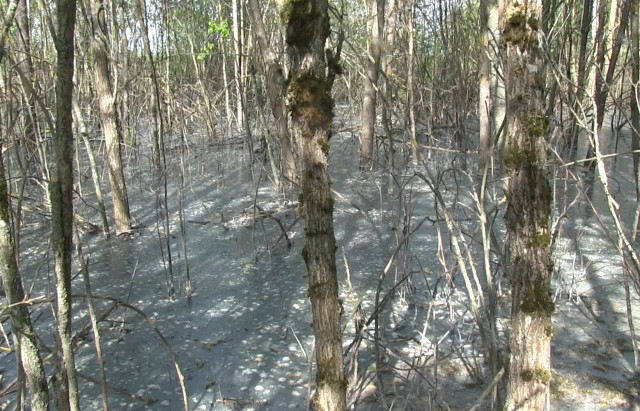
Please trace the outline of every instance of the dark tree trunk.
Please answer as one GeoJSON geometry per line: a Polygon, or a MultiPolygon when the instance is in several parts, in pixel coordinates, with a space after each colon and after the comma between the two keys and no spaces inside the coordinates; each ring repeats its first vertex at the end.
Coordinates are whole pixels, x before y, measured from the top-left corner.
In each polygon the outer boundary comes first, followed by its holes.
{"type": "Polygon", "coordinates": [[[309,286],[308,294],[311,299],[316,350],[317,373],[314,410],[346,410],[346,380],[344,370],[340,321],[342,306],[338,298],[338,287],[335,258],[335,240],[333,226],[333,201],[327,169],[327,160],[333,115],[333,102],[327,87],[325,55],[325,42],[330,33],[327,0],[292,0],[285,5],[287,40],[291,71],[288,93],[289,108],[292,116],[293,133],[299,147],[302,169],[299,210],[306,222],[306,244],[302,253],[307,266],[309,286]]]}
{"type": "Polygon", "coordinates": [[[507,132],[507,146],[504,160],[509,180],[508,184],[506,221],[507,225],[510,262],[509,273],[512,286],[512,326],[510,340],[510,373],[507,397],[507,409],[532,410],[544,410],[547,401],[551,369],[550,358],[550,343],[552,335],[551,316],[554,310],[550,286],[550,244],[549,221],[552,194],[545,165],[547,158],[545,141],[548,125],[544,109],[544,83],[546,75],[539,50],[539,37],[540,5],[533,1],[521,3],[514,1],[508,4],[503,36],[506,46],[507,132]]]}
{"type": "Polygon", "coordinates": [[[56,302],[58,334],[62,350],[62,368],[66,381],[62,381],[68,390],[68,407],[73,411],[79,410],[79,403],[77,381],[71,336],[71,257],[72,253],[73,191],[72,163],[73,154],[72,105],[74,62],[74,37],[76,14],[76,0],[58,0],[57,5],[57,40],[55,45],[57,53],[56,106],[56,125],[54,141],[56,160],[49,187],[51,203],[51,223],[52,227],[51,242],[55,261],[56,283],[56,302]]]}

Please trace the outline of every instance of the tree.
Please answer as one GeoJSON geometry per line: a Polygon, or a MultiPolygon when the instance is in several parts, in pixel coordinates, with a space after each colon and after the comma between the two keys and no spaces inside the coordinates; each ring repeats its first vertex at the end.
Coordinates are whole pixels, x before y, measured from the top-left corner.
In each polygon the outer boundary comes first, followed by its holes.
{"type": "Polygon", "coordinates": [[[60,382],[62,389],[57,392],[56,405],[62,409],[79,410],[78,389],[71,335],[71,269],[73,206],[73,154],[72,105],[75,44],[74,40],[76,9],[76,0],[58,0],[57,5],[57,25],[55,46],[57,51],[56,106],[56,116],[54,142],[55,150],[55,163],[49,184],[49,193],[51,201],[51,243],[55,262],[56,284],[56,316],[58,337],[62,352],[62,362],[60,382]]]}
{"type": "Polygon", "coordinates": [[[299,210],[306,223],[306,243],[302,253],[307,267],[309,284],[308,293],[312,303],[313,326],[316,343],[316,355],[317,369],[314,408],[318,410],[346,410],[346,388],[347,382],[344,371],[340,320],[342,306],[338,298],[338,286],[335,257],[335,240],[333,226],[333,201],[327,167],[333,115],[333,101],[327,87],[325,55],[325,42],[330,33],[327,0],[290,0],[284,4],[283,14],[286,20],[286,38],[291,70],[288,92],[289,109],[291,113],[293,134],[299,147],[302,171],[299,210]]]}
{"type": "Polygon", "coordinates": [[[266,32],[261,16],[259,5],[257,0],[249,0],[248,5],[249,13],[254,30],[254,35],[257,40],[266,74],[267,89],[267,93],[273,117],[276,123],[277,132],[282,150],[282,173],[285,178],[291,182],[295,181],[296,168],[292,148],[287,121],[287,116],[284,104],[285,82],[283,68],[276,58],[276,53],[269,48],[269,44],[266,32]]]}
{"type": "MultiPolygon", "coordinates": [[[[617,64],[629,20],[628,16],[630,12],[632,0],[622,0],[619,8],[617,0],[596,0],[598,12],[598,27],[596,33],[596,55],[595,96],[595,123],[598,130],[598,134],[603,125],[606,112],[606,105],[614,78],[617,64]]],[[[595,142],[589,145],[586,157],[586,164],[591,170],[596,167],[594,148],[595,142]]]]}
{"type": "Polygon", "coordinates": [[[134,7],[140,27],[142,35],[144,54],[150,65],[152,87],[153,91],[150,101],[151,105],[151,112],[149,120],[151,127],[151,133],[153,145],[153,163],[155,167],[160,168],[162,155],[164,152],[163,144],[160,143],[164,135],[164,127],[161,112],[160,90],[158,84],[158,78],[156,66],[153,56],[150,43],[148,25],[146,19],[146,5],[144,0],[136,0],[134,7]]]}
{"type": "Polygon", "coordinates": [[[10,208],[8,200],[9,194],[5,176],[2,156],[0,156],[0,262],[2,281],[10,310],[9,311],[16,353],[19,355],[19,364],[23,367],[31,393],[31,406],[33,410],[47,410],[49,405],[49,396],[45,373],[37,344],[36,334],[32,325],[25,297],[24,290],[15,255],[15,249],[10,229],[10,208]]]}
{"type": "Polygon", "coordinates": [[[491,47],[490,43],[491,33],[489,26],[489,16],[491,5],[489,0],[484,0],[480,2],[480,20],[481,40],[479,62],[479,99],[478,103],[479,131],[479,145],[478,149],[479,157],[478,163],[479,173],[482,174],[489,163],[491,144],[491,84],[490,80],[491,68],[491,47]]]}
{"type": "MultiPolygon", "coordinates": [[[[3,157],[0,153],[0,270],[2,277],[2,282],[7,300],[16,353],[19,355],[19,366],[23,367],[31,393],[31,406],[33,410],[47,410],[49,405],[49,395],[45,372],[37,344],[36,335],[25,300],[25,294],[18,266],[16,249],[11,230],[11,221],[8,186],[5,175],[3,157]]],[[[11,2],[3,26],[6,32],[11,26],[17,7],[26,7],[20,0],[11,2]]],[[[4,56],[4,36],[0,43],[0,62],[4,56]]],[[[4,139],[2,135],[0,146],[4,139]]]]}
{"type": "Polygon", "coordinates": [[[634,177],[636,189],[636,200],[637,206],[633,229],[633,237],[635,241],[640,217],[640,151],[640,112],[640,50],[639,25],[638,21],[639,15],[639,3],[637,0],[632,3],[630,28],[631,40],[631,53],[632,75],[631,112],[632,141],[634,172],[634,177]]]}
{"type": "Polygon", "coordinates": [[[381,47],[384,25],[384,0],[369,0],[366,2],[367,14],[367,31],[371,34],[368,40],[367,55],[365,69],[363,98],[361,118],[362,122],[360,164],[361,170],[371,170],[373,166],[373,151],[375,135],[376,113],[376,101],[378,77],[380,69],[381,47]]]}
{"type": "Polygon", "coordinates": [[[111,188],[115,222],[116,235],[125,234],[131,231],[129,204],[121,157],[121,144],[123,140],[122,131],[111,82],[109,55],[108,29],[106,21],[106,13],[102,0],[95,0],[91,10],[92,16],[91,25],[93,29],[93,38],[91,44],[94,61],[94,79],[100,114],[100,118],[107,151],[109,183],[111,188]]]}
{"type": "Polygon", "coordinates": [[[507,135],[507,146],[504,160],[508,178],[506,222],[510,260],[509,272],[512,288],[510,351],[510,370],[507,397],[507,409],[544,410],[547,401],[550,377],[550,343],[553,331],[550,319],[555,307],[551,295],[550,272],[550,234],[549,229],[550,207],[552,196],[545,165],[547,159],[545,139],[549,123],[544,114],[544,83],[546,76],[545,67],[542,63],[539,42],[540,4],[530,0],[525,2],[507,1],[503,33],[506,49],[507,135]]]}
{"type": "Polygon", "coordinates": [[[389,175],[387,192],[389,196],[393,195],[395,183],[395,178],[394,174],[395,164],[394,157],[395,153],[393,133],[393,111],[392,107],[393,101],[393,79],[396,26],[398,11],[395,0],[389,0],[389,16],[387,21],[386,40],[382,62],[382,70],[384,74],[382,88],[383,94],[382,120],[388,144],[387,153],[388,169],[389,175]]]}

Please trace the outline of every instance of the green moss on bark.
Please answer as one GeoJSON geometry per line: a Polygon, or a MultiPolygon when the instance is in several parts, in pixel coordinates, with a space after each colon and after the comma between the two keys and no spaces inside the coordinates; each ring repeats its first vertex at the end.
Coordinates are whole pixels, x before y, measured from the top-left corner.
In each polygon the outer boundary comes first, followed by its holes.
{"type": "Polygon", "coordinates": [[[532,287],[528,287],[523,290],[525,294],[523,295],[522,302],[520,307],[523,313],[530,314],[535,314],[543,316],[551,316],[555,310],[555,305],[553,301],[550,288],[548,284],[537,283],[532,287]]]}
{"type": "Polygon", "coordinates": [[[548,384],[551,378],[551,374],[548,370],[541,368],[536,368],[534,369],[527,369],[522,371],[520,375],[523,381],[528,382],[538,382],[544,384],[548,384]]]}
{"type": "Polygon", "coordinates": [[[536,49],[538,46],[538,40],[536,36],[539,25],[537,19],[533,17],[527,18],[525,14],[520,11],[516,11],[506,20],[503,31],[503,38],[506,42],[517,46],[521,51],[532,50],[536,49]]]}
{"type": "Polygon", "coordinates": [[[318,14],[314,6],[314,2],[306,0],[286,0],[281,8],[281,19],[287,25],[286,34],[286,41],[288,45],[296,48],[301,51],[305,51],[312,45],[318,14]]]}
{"type": "MultiPolygon", "coordinates": [[[[303,133],[309,137],[313,137],[315,130],[326,128],[332,124],[333,114],[333,101],[326,88],[326,81],[316,76],[308,70],[293,78],[288,87],[288,107],[293,115],[299,123],[304,125],[303,133]]],[[[329,135],[326,135],[326,140],[328,144],[329,135]]]]}

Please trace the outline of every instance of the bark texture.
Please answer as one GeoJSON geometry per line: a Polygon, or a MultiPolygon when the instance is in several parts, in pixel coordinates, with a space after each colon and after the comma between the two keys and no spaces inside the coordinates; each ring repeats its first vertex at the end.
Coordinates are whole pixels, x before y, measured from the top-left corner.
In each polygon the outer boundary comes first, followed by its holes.
{"type": "Polygon", "coordinates": [[[76,14],[76,0],[58,0],[57,5],[57,39],[56,43],[57,59],[56,98],[56,126],[54,140],[56,158],[54,171],[49,184],[49,190],[51,202],[51,223],[52,227],[51,240],[55,263],[56,283],[56,307],[58,335],[62,351],[63,377],[68,393],[68,406],[72,411],[79,410],[79,403],[77,381],[71,334],[71,257],[72,253],[73,191],[72,160],[73,155],[72,104],[75,42],[74,37],[76,14]]]}
{"type": "Polygon", "coordinates": [[[509,240],[510,270],[512,289],[512,327],[510,339],[510,373],[507,397],[507,409],[530,410],[543,410],[547,401],[550,376],[550,343],[553,332],[551,318],[554,308],[550,288],[550,249],[549,218],[552,195],[545,166],[547,157],[545,139],[548,127],[548,121],[544,114],[544,68],[539,51],[539,26],[540,6],[535,1],[507,3],[503,36],[506,43],[507,68],[507,146],[504,160],[509,179],[508,183],[506,220],[509,240]]]}
{"type": "Polygon", "coordinates": [[[94,61],[94,79],[100,114],[102,129],[106,144],[109,180],[112,193],[116,235],[130,232],[131,228],[129,207],[121,156],[121,143],[123,139],[111,83],[109,64],[109,54],[107,34],[107,28],[105,20],[105,11],[100,2],[94,3],[93,18],[94,37],[91,44],[94,61]]]}
{"type": "MultiPolygon", "coordinates": [[[[631,105],[632,144],[633,154],[634,173],[636,188],[636,196],[638,205],[640,208],[640,153],[637,151],[640,150],[640,64],[639,25],[638,21],[640,4],[637,0],[632,3],[630,28],[631,40],[631,63],[632,71],[631,76],[632,82],[631,105]]],[[[634,233],[637,229],[637,221],[634,225],[634,233]]]]}
{"type": "Polygon", "coordinates": [[[31,406],[32,410],[47,410],[49,403],[49,394],[44,369],[37,345],[37,341],[26,304],[22,304],[25,299],[24,291],[15,256],[10,227],[9,193],[5,176],[2,156],[0,154],[0,269],[2,276],[2,280],[8,304],[10,308],[9,312],[16,351],[20,356],[20,361],[25,373],[30,391],[31,406]]]}
{"type": "Polygon", "coordinates": [[[490,41],[491,33],[488,26],[489,18],[490,0],[481,0],[479,9],[481,34],[479,64],[479,105],[478,109],[479,125],[479,145],[478,149],[479,157],[478,163],[479,173],[482,174],[490,159],[491,133],[491,81],[490,83],[491,52],[490,41]]]}
{"type": "Polygon", "coordinates": [[[324,45],[329,33],[328,0],[291,0],[284,5],[283,13],[286,19],[287,29],[286,37],[290,61],[291,75],[288,88],[288,98],[294,136],[299,147],[302,169],[301,184],[302,192],[299,199],[299,210],[306,223],[306,244],[302,253],[307,266],[309,286],[308,293],[312,305],[313,325],[316,342],[316,360],[317,364],[316,391],[314,398],[314,410],[346,410],[346,380],[344,370],[340,321],[342,307],[338,297],[338,286],[335,261],[335,240],[333,226],[333,201],[327,169],[327,161],[333,114],[333,102],[327,86],[324,45]]]}
{"type": "Polygon", "coordinates": [[[384,9],[384,0],[367,0],[367,27],[370,34],[370,39],[368,43],[368,55],[366,61],[364,84],[362,113],[361,114],[362,127],[361,138],[361,151],[360,168],[363,170],[371,170],[373,167],[373,151],[375,135],[376,111],[377,86],[380,68],[381,44],[383,33],[384,9]]]}
{"type": "Polygon", "coordinates": [[[249,0],[248,5],[249,12],[254,29],[254,34],[257,40],[262,58],[262,62],[265,67],[267,87],[267,93],[272,114],[276,123],[276,127],[282,153],[282,173],[285,179],[291,182],[296,182],[296,166],[287,121],[287,116],[284,103],[285,81],[282,66],[277,60],[273,50],[270,49],[266,31],[262,20],[260,8],[257,0],[249,0]]]}

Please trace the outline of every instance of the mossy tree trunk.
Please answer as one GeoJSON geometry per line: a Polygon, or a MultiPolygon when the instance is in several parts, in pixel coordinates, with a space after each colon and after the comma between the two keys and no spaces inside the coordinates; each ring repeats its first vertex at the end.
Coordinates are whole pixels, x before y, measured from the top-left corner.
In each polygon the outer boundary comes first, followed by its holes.
{"type": "Polygon", "coordinates": [[[56,315],[58,336],[62,352],[62,386],[68,390],[64,397],[59,397],[58,406],[74,411],[79,409],[78,389],[71,335],[71,257],[72,253],[73,191],[72,163],[73,157],[72,103],[75,43],[74,38],[76,15],[76,0],[57,0],[57,37],[55,45],[57,53],[56,104],[56,116],[54,142],[55,150],[55,165],[49,185],[49,193],[51,201],[51,244],[55,262],[56,284],[56,315]]]}
{"type": "Polygon", "coordinates": [[[333,112],[333,103],[327,85],[324,45],[330,32],[327,0],[290,0],[283,5],[282,13],[286,23],[286,37],[291,70],[288,89],[288,99],[292,120],[293,135],[299,148],[302,171],[300,182],[302,191],[299,200],[299,209],[306,223],[306,244],[302,253],[307,266],[309,286],[308,293],[312,305],[313,325],[316,342],[316,353],[317,371],[314,410],[346,410],[346,380],[344,370],[340,321],[342,307],[338,297],[338,287],[335,258],[335,240],[333,226],[333,201],[327,167],[333,112]]]}
{"type": "Polygon", "coordinates": [[[545,138],[547,134],[548,122],[544,114],[544,91],[545,69],[539,49],[539,38],[540,5],[533,0],[523,2],[511,1],[507,2],[503,35],[506,47],[507,129],[507,146],[504,160],[509,180],[508,184],[506,220],[509,241],[510,263],[509,273],[512,286],[512,326],[510,340],[510,373],[507,396],[507,409],[530,410],[543,410],[547,401],[551,368],[550,359],[550,344],[552,333],[551,317],[554,307],[550,290],[550,240],[549,227],[550,205],[552,196],[545,164],[547,159],[545,138]]]}

